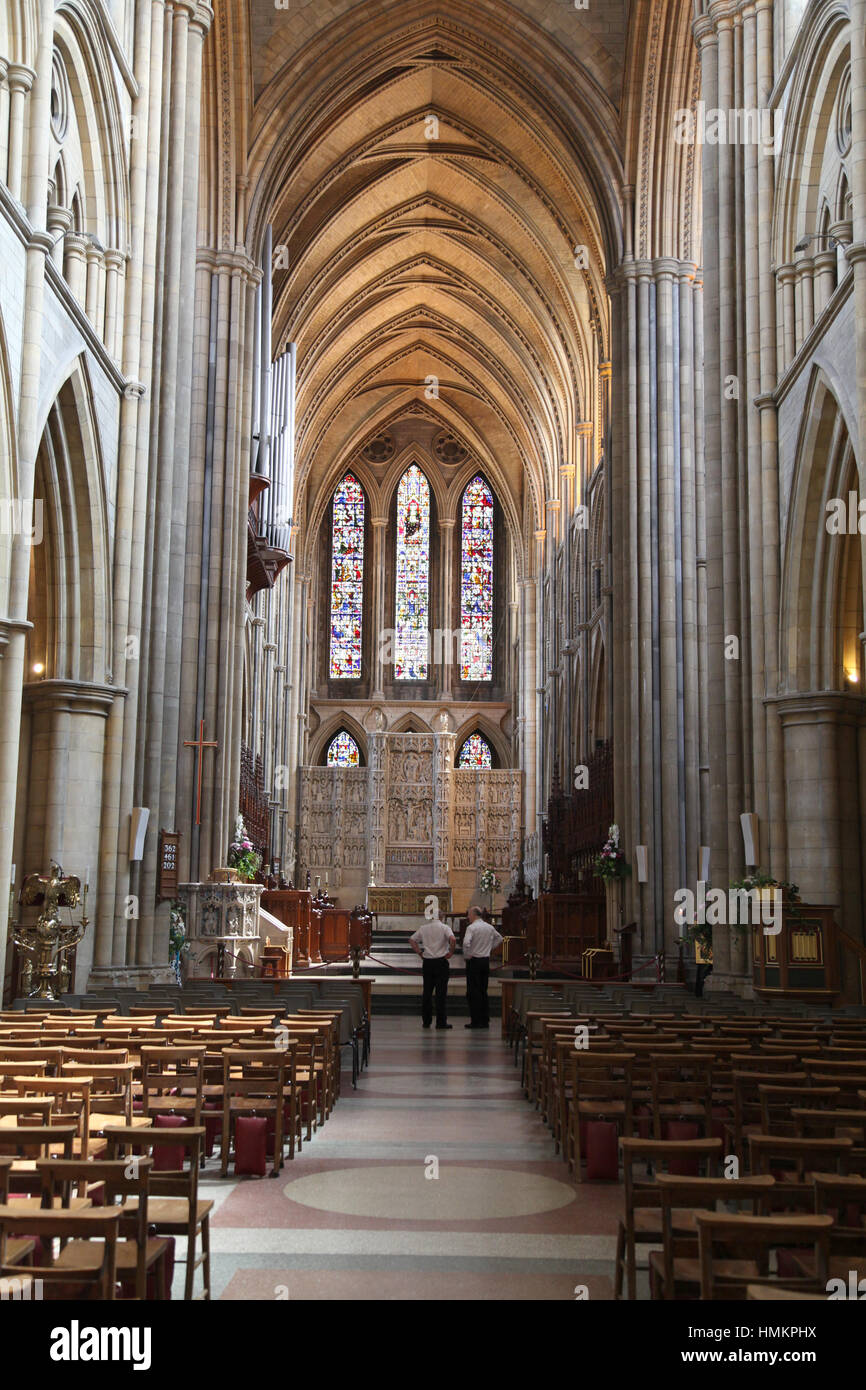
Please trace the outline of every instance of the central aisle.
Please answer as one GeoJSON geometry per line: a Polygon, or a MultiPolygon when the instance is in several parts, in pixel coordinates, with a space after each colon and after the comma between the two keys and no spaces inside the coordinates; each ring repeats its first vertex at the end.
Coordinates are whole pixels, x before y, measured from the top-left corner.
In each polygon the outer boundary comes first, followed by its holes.
{"type": "Polygon", "coordinates": [[[526,1103],[498,1021],[486,1032],[464,1030],[465,1017],[455,1016],[452,1031],[422,1030],[419,1018],[374,1018],[370,1062],[354,1092],[346,1073],[341,1098],[327,1124],[275,1180],[203,1181],[202,1196],[216,1197],[219,1206],[212,1219],[213,1297],[234,1300],[314,1299],[575,1299],[575,1285],[586,1285],[591,1300],[611,1298],[616,1219],[621,1208],[621,1189],[615,1185],[573,1185],[538,1114],[526,1103]]]}

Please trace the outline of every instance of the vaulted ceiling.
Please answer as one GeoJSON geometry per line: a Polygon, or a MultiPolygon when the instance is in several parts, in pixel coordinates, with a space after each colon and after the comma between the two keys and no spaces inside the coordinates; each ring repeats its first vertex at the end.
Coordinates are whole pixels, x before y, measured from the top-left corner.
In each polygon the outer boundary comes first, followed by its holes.
{"type": "Polygon", "coordinates": [[[581,10],[565,0],[365,0],[361,3],[251,0],[245,50],[234,55],[236,89],[242,67],[247,88],[236,162],[246,165],[243,240],[258,249],[270,223],[275,247],[273,347],[298,344],[297,478],[308,517],[353,453],[387,422],[420,408],[460,436],[485,467],[512,516],[542,526],[545,498],[557,496],[560,466],[576,461],[579,422],[597,416],[598,368],[610,358],[609,302],[604,280],[622,256],[624,163],[630,10],[650,11],[653,1],[608,0],[581,10]]]}

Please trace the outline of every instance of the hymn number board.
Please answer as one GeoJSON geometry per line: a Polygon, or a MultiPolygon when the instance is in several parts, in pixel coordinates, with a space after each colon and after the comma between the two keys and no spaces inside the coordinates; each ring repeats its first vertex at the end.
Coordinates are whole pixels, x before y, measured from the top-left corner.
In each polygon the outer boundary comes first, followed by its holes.
{"type": "Polygon", "coordinates": [[[157,902],[177,897],[178,881],[178,853],[180,833],[161,830],[159,838],[159,848],[157,894],[157,902]]]}

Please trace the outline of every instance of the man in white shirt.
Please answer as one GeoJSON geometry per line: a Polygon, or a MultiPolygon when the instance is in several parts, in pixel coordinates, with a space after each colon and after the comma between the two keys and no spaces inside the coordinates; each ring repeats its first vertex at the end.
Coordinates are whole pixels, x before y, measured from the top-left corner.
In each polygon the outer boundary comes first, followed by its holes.
{"type": "Polygon", "coordinates": [[[450,972],[449,961],[456,947],[456,940],[451,928],[436,916],[425,920],[421,927],[410,937],[410,944],[415,953],[422,957],[422,1021],[424,1029],[431,1026],[433,1014],[433,997],[435,992],[436,1029],[449,1029],[453,1026],[447,1022],[447,991],[450,972]]]}
{"type": "Polygon", "coordinates": [[[469,923],[463,938],[462,949],[466,965],[467,995],[471,1021],[464,1027],[475,1029],[489,1029],[489,1010],[488,989],[490,962],[490,954],[500,951],[503,941],[502,935],[484,919],[481,907],[472,906],[468,912],[469,923]]]}

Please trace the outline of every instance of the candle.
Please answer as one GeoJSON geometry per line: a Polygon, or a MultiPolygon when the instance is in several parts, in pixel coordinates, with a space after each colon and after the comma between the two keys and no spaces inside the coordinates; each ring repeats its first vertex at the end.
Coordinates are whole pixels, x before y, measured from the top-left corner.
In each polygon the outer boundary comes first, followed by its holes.
{"type": "Polygon", "coordinates": [[[88,865],[85,871],[85,891],[89,890],[90,870],[90,866],[88,865]]]}

